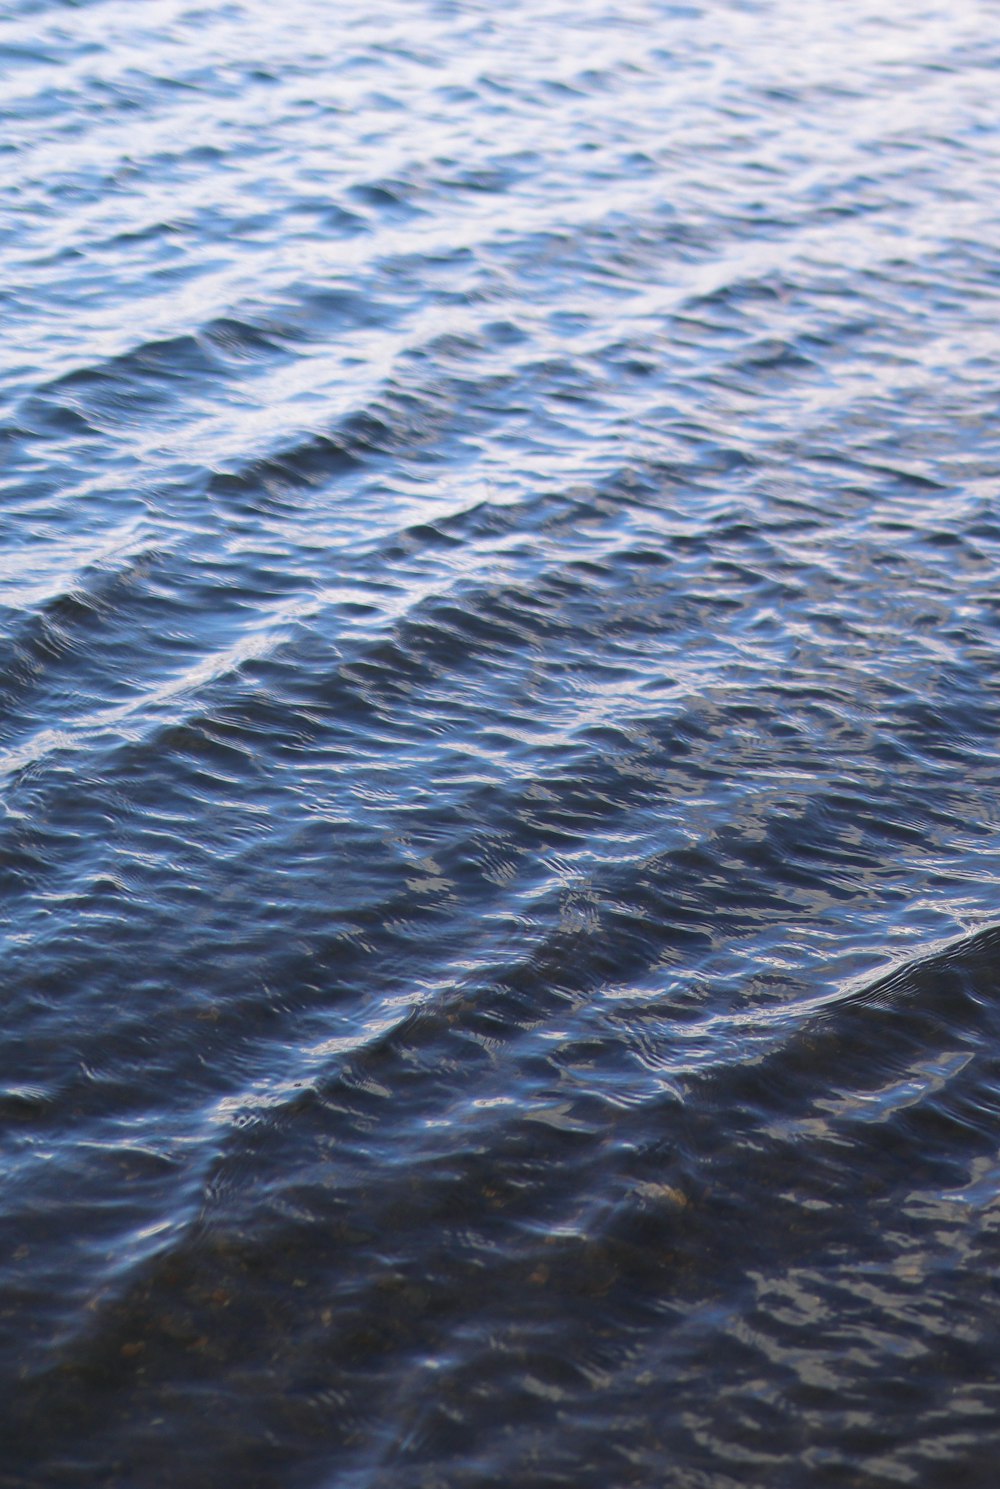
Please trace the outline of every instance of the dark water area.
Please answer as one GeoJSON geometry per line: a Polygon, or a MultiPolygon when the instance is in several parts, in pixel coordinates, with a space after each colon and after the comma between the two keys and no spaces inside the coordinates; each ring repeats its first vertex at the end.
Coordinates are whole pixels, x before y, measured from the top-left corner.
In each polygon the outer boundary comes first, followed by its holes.
{"type": "Polygon", "coordinates": [[[987,3],[598,0],[223,3],[9,0],[0,17],[0,832],[4,1005],[0,1059],[0,1489],[404,1489],[995,1485],[1000,1448],[1000,33],[987,3]]]}

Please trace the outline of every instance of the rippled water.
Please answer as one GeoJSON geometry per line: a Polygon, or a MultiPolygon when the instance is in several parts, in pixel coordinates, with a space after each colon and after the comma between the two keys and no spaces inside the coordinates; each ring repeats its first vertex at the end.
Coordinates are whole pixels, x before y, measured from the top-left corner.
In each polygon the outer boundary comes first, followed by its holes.
{"type": "Polygon", "coordinates": [[[992,1486],[1000,1448],[1000,425],[1000,36],[991,4],[606,0],[231,3],[9,0],[0,19],[2,588],[3,1186],[0,1215],[2,1488],[458,1489],[462,1486],[992,1486]]]}

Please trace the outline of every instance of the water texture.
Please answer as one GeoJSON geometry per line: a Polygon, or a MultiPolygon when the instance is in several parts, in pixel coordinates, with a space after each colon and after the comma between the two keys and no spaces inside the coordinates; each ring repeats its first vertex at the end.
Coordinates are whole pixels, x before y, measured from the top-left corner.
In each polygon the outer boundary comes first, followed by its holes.
{"type": "Polygon", "coordinates": [[[1000,120],[1000,32],[987,2],[557,0],[226,3],[9,0],[0,19],[0,747],[4,998],[0,1066],[0,1489],[471,1489],[990,1486],[1000,1453],[1000,120]]]}

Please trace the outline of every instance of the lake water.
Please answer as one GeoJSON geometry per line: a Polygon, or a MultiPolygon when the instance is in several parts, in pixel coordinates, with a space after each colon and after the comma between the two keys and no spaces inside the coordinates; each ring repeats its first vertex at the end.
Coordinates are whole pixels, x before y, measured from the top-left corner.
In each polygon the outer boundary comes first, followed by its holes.
{"type": "Polygon", "coordinates": [[[450,0],[240,0],[7,0],[0,22],[0,601],[4,1018],[0,1054],[0,1486],[4,1489],[577,1489],[994,1488],[1000,1437],[1000,33],[987,0],[691,0],[450,0]]]}

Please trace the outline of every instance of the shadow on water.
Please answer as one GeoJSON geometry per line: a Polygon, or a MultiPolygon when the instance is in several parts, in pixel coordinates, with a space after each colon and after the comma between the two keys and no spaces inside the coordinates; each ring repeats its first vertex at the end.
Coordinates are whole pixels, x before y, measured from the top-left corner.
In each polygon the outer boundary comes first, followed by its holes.
{"type": "MultiPolygon", "coordinates": [[[[671,1092],[627,1108],[597,1098],[607,1045],[549,1050],[551,1089],[587,1065],[591,1089],[561,1101],[478,1101],[474,1048],[488,1067],[482,1001],[417,1011],[329,1076],[291,1090],[233,1124],[204,1187],[199,1216],[94,1305],[55,1365],[7,1395],[14,1426],[3,1483],[27,1485],[44,1422],[48,1483],[176,1483],[180,1439],[186,1483],[476,1483],[512,1474],[527,1484],[649,1482],[655,1467],[680,1463],[704,1485],[729,1485],[750,1471],[776,1483],[955,1483],[987,1485],[999,1445],[993,1365],[1000,1309],[995,1277],[1000,1230],[1000,930],[993,927],[805,1013],[794,1001],[766,1021],[786,1027],[745,1059],[684,1075],[680,1053],[671,1092]],[[126,1439],[128,1462],[112,1461],[126,1439]]],[[[522,1072],[542,1057],[523,1030],[495,1023],[494,1049],[517,1046],[522,1072]]]]}

